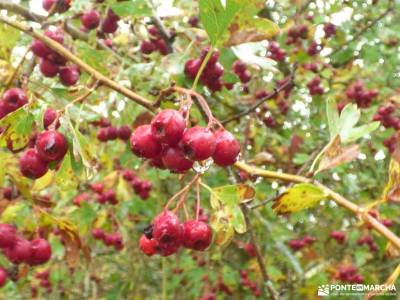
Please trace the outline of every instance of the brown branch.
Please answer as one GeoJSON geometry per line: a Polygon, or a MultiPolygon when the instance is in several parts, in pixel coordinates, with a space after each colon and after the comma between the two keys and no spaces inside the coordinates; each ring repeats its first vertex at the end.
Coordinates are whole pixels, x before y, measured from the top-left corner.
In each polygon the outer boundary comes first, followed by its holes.
{"type": "Polygon", "coordinates": [[[281,86],[279,88],[275,88],[273,92],[264,97],[245,110],[222,121],[221,124],[225,125],[233,121],[239,120],[240,118],[249,114],[256,110],[257,108],[265,103],[265,101],[272,99],[277,96],[280,92],[284,90],[288,87],[294,82],[295,72],[297,68],[297,64],[294,64],[293,69],[290,75],[288,80],[281,86]]]}
{"type": "Polygon", "coordinates": [[[261,253],[261,251],[256,239],[255,235],[249,216],[249,208],[245,205],[247,204],[241,204],[241,209],[244,215],[247,228],[250,235],[251,242],[254,248],[256,255],[258,266],[259,264],[260,271],[262,275],[264,283],[266,286],[268,290],[270,295],[270,299],[277,299],[277,293],[273,288],[271,284],[269,276],[267,272],[266,266],[264,262],[264,259],[261,253]]]}
{"type": "Polygon", "coordinates": [[[375,19],[368,24],[368,25],[363,28],[350,39],[341,45],[330,53],[329,56],[332,56],[338,52],[342,50],[348,46],[359,38],[366,32],[373,27],[382,19],[388,15],[394,9],[393,4],[393,0],[389,0],[388,3],[388,8],[381,14],[375,19]]]}
{"type": "Polygon", "coordinates": [[[278,179],[280,180],[298,183],[311,183],[317,186],[329,197],[339,205],[345,208],[353,213],[358,217],[365,222],[370,224],[377,232],[383,236],[393,244],[393,246],[400,250],[400,238],[385,226],[372,216],[368,214],[368,210],[353,203],[324,185],[315,180],[301,176],[289,174],[270,171],[255,167],[249,165],[243,162],[237,162],[234,166],[239,169],[253,175],[271,179],[278,179]]]}
{"type": "Polygon", "coordinates": [[[106,86],[123,95],[140,105],[141,105],[151,111],[155,110],[152,105],[152,102],[127,88],[120,85],[116,82],[110,79],[106,76],[102,74],[92,67],[87,64],[78,57],[73,54],[67,49],[60,44],[44,35],[38,32],[31,27],[9,18],[4,16],[0,15],[0,21],[13,27],[41,41],[59,54],[80,67],[80,69],[85,71],[91,75],[95,80],[99,81],[102,85],[106,86]]]}

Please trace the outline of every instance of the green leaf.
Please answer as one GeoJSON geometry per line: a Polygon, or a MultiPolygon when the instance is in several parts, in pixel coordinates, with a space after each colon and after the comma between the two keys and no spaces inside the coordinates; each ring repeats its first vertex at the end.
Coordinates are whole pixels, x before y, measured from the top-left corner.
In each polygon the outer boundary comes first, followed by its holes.
{"type": "Polygon", "coordinates": [[[0,23],[0,42],[1,40],[0,47],[0,59],[9,60],[10,58],[11,52],[14,47],[20,36],[20,32],[18,30],[3,23],[0,23]]]}
{"type": "Polygon", "coordinates": [[[345,135],[352,130],[352,128],[356,125],[360,118],[360,111],[357,107],[357,105],[349,103],[343,109],[340,116],[339,121],[339,125],[338,129],[341,136],[341,140],[344,141],[345,139],[343,135],[345,135]]]}
{"type": "Polygon", "coordinates": [[[245,218],[243,213],[240,207],[238,206],[236,206],[232,211],[233,215],[232,218],[232,224],[234,228],[237,233],[242,234],[246,232],[247,231],[245,218]]]}
{"type": "Polygon", "coordinates": [[[34,128],[34,118],[32,114],[27,111],[26,107],[22,107],[17,110],[9,114],[0,120],[0,128],[6,128],[0,136],[0,146],[4,147],[8,145],[10,147],[14,150],[20,149],[26,146],[30,138],[31,133],[34,128]]]}
{"type": "Polygon", "coordinates": [[[331,139],[338,135],[339,133],[339,114],[337,109],[336,102],[332,97],[327,98],[326,111],[328,123],[331,139]]]}
{"type": "Polygon", "coordinates": [[[368,124],[353,128],[351,131],[346,134],[344,131],[342,135],[343,141],[343,142],[347,143],[355,141],[360,138],[374,131],[379,128],[380,124],[380,122],[372,122],[368,124]]]}
{"type": "Polygon", "coordinates": [[[58,188],[63,191],[71,190],[75,190],[78,186],[79,182],[77,177],[74,172],[72,168],[72,164],[71,162],[72,158],[70,153],[67,153],[64,158],[62,164],[60,168],[56,173],[55,181],[58,188]]]}
{"type": "Polygon", "coordinates": [[[122,17],[130,16],[143,17],[151,16],[152,12],[151,8],[146,0],[129,0],[131,1],[118,2],[111,5],[112,10],[119,16],[122,17]]]}
{"type": "Polygon", "coordinates": [[[104,50],[97,50],[92,47],[88,44],[84,42],[80,41],[78,41],[75,43],[77,55],[85,62],[89,65],[91,66],[101,73],[105,75],[109,74],[109,70],[106,66],[105,62],[109,62],[111,57],[109,52],[104,50]]]}
{"type": "Polygon", "coordinates": [[[272,207],[276,213],[281,214],[296,212],[312,207],[316,205],[322,200],[327,197],[326,196],[323,191],[318,187],[312,184],[305,183],[301,184],[298,184],[289,189],[285,192],[276,198],[274,203],[272,207]]]}

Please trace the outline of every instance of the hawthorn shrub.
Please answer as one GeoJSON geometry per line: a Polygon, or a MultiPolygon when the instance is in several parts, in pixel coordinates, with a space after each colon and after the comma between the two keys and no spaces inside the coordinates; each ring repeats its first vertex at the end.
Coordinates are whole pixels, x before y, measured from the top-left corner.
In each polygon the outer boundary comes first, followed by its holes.
{"type": "Polygon", "coordinates": [[[399,273],[400,136],[399,3],[393,0],[365,1],[246,1],[230,0],[124,1],[45,0],[41,1],[0,1],[0,299],[316,299],[318,286],[328,284],[396,284],[399,273]]]}

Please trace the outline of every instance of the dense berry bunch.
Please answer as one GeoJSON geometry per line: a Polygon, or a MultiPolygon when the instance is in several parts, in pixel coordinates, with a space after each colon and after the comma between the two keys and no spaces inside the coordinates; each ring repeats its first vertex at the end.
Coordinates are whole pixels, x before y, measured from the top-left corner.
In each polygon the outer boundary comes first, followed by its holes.
{"type": "Polygon", "coordinates": [[[379,107],[376,113],[373,118],[374,121],[380,121],[382,125],[386,128],[394,128],[395,130],[399,130],[400,128],[400,117],[395,115],[394,114],[396,110],[396,108],[393,104],[389,104],[389,105],[379,107]]]}
{"type": "Polygon", "coordinates": [[[149,181],[145,180],[141,180],[132,170],[126,169],[122,172],[122,174],[123,178],[128,182],[129,182],[132,187],[134,191],[141,199],[145,200],[149,198],[152,187],[152,183],[149,181]]]}
{"type": "Polygon", "coordinates": [[[202,161],[212,157],[215,163],[221,166],[227,166],[231,165],[235,162],[240,151],[240,146],[237,140],[228,131],[220,130],[213,132],[210,129],[198,126],[186,128],[186,122],[179,110],[165,109],[154,117],[151,124],[139,126],[132,134],[131,139],[131,148],[134,154],[145,159],[149,159],[152,165],[161,168],[166,168],[176,173],[184,173],[192,167],[194,161],[202,161]]]}
{"type": "Polygon", "coordinates": [[[322,95],[324,92],[324,90],[322,86],[320,86],[321,82],[321,78],[319,76],[315,76],[307,85],[307,87],[309,90],[310,95],[314,96],[315,95],[322,95]]]}
{"type": "Polygon", "coordinates": [[[378,248],[372,236],[368,234],[368,235],[363,236],[358,239],[357,241],[357,245],[362,246],[366,244],[371,252],[375,252],[379,249],[378,248]]]}
{"type": "Polygon", "coordinates": [[[304,69],[308,70],[314,73],[318,73],[318,65],[315,63],[306,63],[303,65],[304,69]]]}
{"type": "Polygon", "coordinates": [[[155,51],[157,51],[161,54],[166,56],[169,52],[168,45],[159,32],[159,30],[154,26],[149,26],[148,31],[150,38],[149,40],[142,41],[141,46],[140,44],[140,49],[143,54],[150,54],[155,51]]]}
{"type": "Polygon", "coordinates": [[[378,96],[378,91],[373,89],[369,90],[367,90],[362,81],[358,81],[352,85],[347,89],[346,93],[347,97],[353,100],[356,102],[358,107],[362,108],[366,108],[370,106],[374,98],[378,96]]]}
{"type": "Polygon", "coordinates": [[[297,43],[301,39],[307,39],[308,33],[308,27],[304,24],[300,24],[292,27],[288,30],[288,36],[287,34],[286,44],[289,45],[297,43]]]}
{"type": "Polygon", "coordinates": [[[0,100],[0,119],[4,118],[7,115],[12,112],[13,112],[24,105],[28,103],[28,98],[26,94],[22,89],[18,88],[11,88],[6,91],[3,95],[3,96],[0,100]]]}
{"type": "MultiPolygon", "coordinates": [[[[39,67],[41,73],[46,77],[54,77],[58,75],[61,83],[66,86],[70,86],[74,85],[78,82],[80,75],[80,71],[78,66],[72,64],[67,66],[67,60],[62,56],[53,50],[40,40],[34,40],[32,43],[31,48],[33,52],[36,56],[40,58],[40,62],[39,67]]],[[[44,35],[62,45],[64,44],[64,34],[61,30],[57,29],[58,30],[49,30],[45,31],[44,35]]]]}
{"type": "Polygon", "coordinates": [[[254,296],[257,297],[261,297],[262,294],[261,291],[257,285],[257,283],[249,278],[248,272],[245,270],[241,270],[240,273],[240,281],[242,286],[251,290],[252,291],[254,296]]]}
{"type": "Polygon", "coordinates": [[[251,74],[249,70],[247,69],[247,65],[242,61],[240,60],[238,60],[234,62],[232,66],[232,70],[239,78],[242,83],[248,83],[251,79],[251,74]]]}
{"type": "MultiPolygon", "coordinates": [[[[218,62],[219,56],[219,52],[215,50],[211,55],[204,69],[200,78],[201,83],[209,88],[213,92],[220,91],[225,84],[222,79],[224,72],[224,67],[218,62]]],[[[205,58],[209,52],[209,48],[206,47],[201,50],[200,57],[195,59],[191,59],[187,61],[185,65],[184,70],[186,76],[191,79],[195,79],[205,58]]]]}
{"type": "Polygon", "coordinates": [[[268,54],[267,52],[268,57],[276,61],[284,61],[286,57],[286,51],[280,47],[279,43],[273,41],[269,43],[268,48],[268,54]]]}
{"type": "Polygon", "coordinates": [[[129,125],[124,125],[118,128],[113,126],[109,126],[100,128],[97,134],[97,139],[102,142],[106,142],[112,140],[121,139],[119,140],[126,141],[130,138],[132,131],[129,125]]]}
{"type": "Polygon", "coordinates": [[[101,228],[94,228],[92,231],[92,235],[94,239],[102,241],[106,246],[112,246],[116,249],[114,250],[120,251],[124,248],[124,244],[122,235],[119,232],[109,233],[104,232],[101,228]]]}
{"type": "MultiPolygon", "coordinates": [[[[36,278],[41,288],[46,289],[47,293],[51,293],[52,291],[52,285],[50,279],[50,274],[49,270],[43,270],[45,271],[38,272],[35,274],[35,278],[36,278]]],[[[31,290],[32,298],[35,298],[37,294],[37,288],[34,286],[32,286],[31,290]]]]}
{"type": "Polygon", "coordinates": [[[68,150],[68,143],[64,135],[54,130],[46,130],[37,135],[34,148],[30,148],[24,152],[20,158],[19,163],[20,171],[24,176],[33,179],[41,178],[48,170],[49,164],[58,163],[63,159],[68,150]]]}
{"type": "Polygon", "coordinates": [[[308,235],[307,235],[302,238],[289,240],[288,243],[289,246],[292,250],[297,251],[303,249],[303,248],[312,244],[317,240],[315,238],[308,235]]]}
{"type": "Polygon", "coordinates": [[[317,43],[319,42],[313,41],[312,41],[309,46],[307,50],[308,55],[310,56],[314,56],[316,55],[322,50],[323,46],[324,45],[317,43]]]}
{"type": "Polygon", "coordinates": [[[18,234],[15,227],[9,224],[0,224],[0,247],[4,255],[11,263],[15,264],[19,264],[24,263],[33,266],[40,265],[46,263],[51,257],[51,247],[48,241],[44,239],[40,238],[35,239],[31,241],[27,240],[22,236],[18,234]]]}
{"type": "Polygon", "coordinates": [[[212,231],[210,227],[207,223],[197,220],[187,220],[183,224],[173,212],[166,210],[154,218],[153,224],[146,228],[144,234],[140,237],[139,246],[142,252],[149,256],[156,254],[160,254],[162,256],[168,256],[178,251],[180,247],[184,247],[188,249],[199,251],[203,251],[207,249],[211,243],[212,239],[212,231]]]}
{"type": "Polygon", "coordinates": [[[363,283],[364,279],[362,275],[358,274],[358,271],[356,266],[350,265],[343,265],[345,266],[340,266],[334,275],[334,279],[335,278],[344,282],[352,283],[356,283],[360,284],[363,283]]]}
{"type": "Polygon", "coordinates": [[[396,149],[397,146],[399,142],[398,140],[398,136],[395,132],[393,135],[383,141],[383,145],[388,149],[390,153],[393,153],[396,149]]]}
{"type": "Polygon", "coordinates": [[[346,233],[343,231],[333,230],[330,234],[330,238],[334,239],[339,245],[344,244],[344,243],[346,239],[346,233]]]}

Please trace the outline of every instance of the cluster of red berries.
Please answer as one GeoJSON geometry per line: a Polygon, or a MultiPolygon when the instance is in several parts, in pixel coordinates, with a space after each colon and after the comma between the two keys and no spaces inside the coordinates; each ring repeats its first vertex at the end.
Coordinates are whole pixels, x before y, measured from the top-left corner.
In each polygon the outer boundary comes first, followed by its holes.
{"type": "Polygon", "coordinates": [[[315,238],[308,235],[307,235],[302,238],[298,239],[293,239],[288,241],[288,244],[291,249],[295,251],[301,250],[302,249],[307,246],[312,245],[316,240],[315,238]]]}
{"type": "Polygon", "coordinates": [[[386,128],[394,128],[395,130],[399,130],[400,128],[400,117],[392,114],[396,111],[396,107],[392,104],[388,104],[390,105],[379,107],[376,113],[373,118],[374,121],[380,121],[382,125],[386,128]]]}
{"type": "Polygon", "coordinates": [[[245,270],[241,270],[240,273],[240,277],[241,277],[240,281],[242,286],[247,288],[250,289],[255,297],[261,297],[262,294],[261,291],[257,285],[255,281],[250,280],[248,276],[248,272],[245,270]]]}
{"type": "Polygon", "coordinates": [[[299,40],[303,39],[307,39],[308,33],[308,27],[304,24],[298,24],[300,25],[296,25],[290,28],[288,31],[286,42],[287,45],[295,44],[295,43],[299,42],[299,40]]]}
{"type": "Polygon", "coordinates": [[[310,71],[314,73],[318,73],[318,67],[317,63],[305,63],[304,65],[303,63],[303,68],[310,71]]]}
{"type": "Polygon", "coordinates": [[[116,140],[117,138],[123,141],[127,141],[130,138],[132,131],[129,125],[124,125],[118,128],[113,126],[111,126],[100,128],[97,134],[97,139],[102,142],[106,142],[112,140],[116,140]]]}
{"type": "Polygon", "coordinates": [[[390,153],[393,153],[396,149],[398,142],[398,135],[395,133],[388,138],[383,141],[383,145],[387,148],[390,153]]]}
{"type": "Polygon", "coordinates": [[[148,199],[152,188],[152,183],[149,181],[145,180],[141,180],[132,170],[126,169],[125,169],[122,174],[123,178],[128,182],[129,182],[132,187],[134,191],[140,198],[144,200],[148,199]]]}
{"type": "Polygon", "coordinates": [[[41,178],[48,170],[50,164],[58,164],[64,157],[68,150],[68,143],[64,135],[54,130],[46,130],[37,135],[34,148],[30,148],[23,153],[19,160],[19,165],[21,173],[26,177],[33,179],[41,178]]]}
{"type": "Polygon", "coordinates": [[[376,89],[367,90],[362,81],[357,81],[347,89],[346,93],[347,97],[353,100],[356,102],[358,107],[361,108],[365,108],[369,107],[375,97],[377,97],[379,93],[376,89]]]}
{"type": "MultiPolygon", "coordinates": [[[[211,55],[200,77],[200,81],[203,85],[208,87],[212,92],[216,92],[221,90],[225,84],[222,79],[224,72],[224,67],[218,62],[219,56],[219,51],[215,50],[211,55]]],[[[201,50],[200,57],[195,59],[189,59],[186,63],[184,68],[184,72],[187,77],[191,79],[195,79],[204,60],[208,53],[210,49],[206,47],[201,50]]]]}
{"type": "Polygon", "coordinates": [[[330,38],[332,36],[336,35],[336,26],[333,24],[328,22],[324,24],[324,29],[323,27],[325,35],[326,38],[330,38]]]}
{"type": "Polygon", "coordinates": [[[370,236],[369,234],[362,237],[360,237],[357,241],[357,245],[362,246],[366,244],[371,252],[375,252],[379,249],[378,248],[374,240],[371,235],[370,236]]]}
{"type": "Polygon", "coordinates": [[[176,173],[183,173],[189,170],[193,165],[194,161],[202,161],[212,157],[216,164],[222,166],[227,166],[231,165],[235,162],[240,151],[240,144],[231,133],[225,130],[220,130],[213,132],[207,128],[196,126],[190,128],[186,128],[186,121],[180,112],[172,109],[167,109],[162,111],[155,116],[150,124],[140,126],[136,128],[132,135],[130,140],[133,153],[142,158],[150,159],[153,166],[160,168],[166,168],[176,173]]]}
{"type": "Polygon", "coordinates": [[[101,23],[101,21],[101,16],[99,12],[95,10],[93,10],[83,13],[80,18],[82,25],[82,31],[89,31],[95,29],[101,24],[101,33],[107,33],[111,34],[116,32],[118,28],[118,22],[120,19],[120,17],[114,13],[114,11],[108,8],[106,16],[101,23]]]}
{"type": "Polygon", "coordinates": [[[0,100],[0,119],[4,118],[7,115],[12,112],[13,112],[18,109],[24,105],[28,103],[28,98],[26,94],[22,89],[18,88],[11,88],[6,91],[3,95],[3,96],[0,100]]]}
{"type": "Polygon", "coordinates": [[[94,239],[99,240],[100,240],[107,246],[112,246],[116,249],[115,250],[119,251],[123,250],[124,246],[123,239],[121,233],[117,232],[112,233],[108,234],[104,232],[101,228],[94,228],[92,231],[92,235],[94,239]]]}
{"type": "Polygon", "coordinates": [[[212,231],[210,227],[207,223],[197,220],[188,220],[183,223],[181,223],[178,217],[173,212],[165,210],[156,217],[151,225],[145,229],[144,234],[140,237],[139,246],[142,252],[149,256],[156,254],[160,254],[162,256],[168,256],[178,251],[181,246],[190,249],[198,251],[203,251],[207,249],[211,243],[212,239],[212,231]]]}
{"type": "Polygon", "coordinates": [[[315,41],[312,41],[309,46],[307,50],[307,52],[309,56],[314,56],[316,55],[322,50],[323,46],[323,45],[315,41]]]}
{"type": "MultiPolygon", "coordinates": [[[[277,88],[279,88],[285,85],[285,88],[283,89],[284,93],[284,97],[287,98],[288,98],[290,94],[294,87],[294,83],[292,82],[289,84],[287,84],[288,81],[292,81],[291,80],[290,76],[288,76],[280,80],[277,80],[277,88]]],[[[280,108],[280,109],[283,115],[284,114],[286,113],[282,112],[283,111],[284,110],[280,108]]],[[[279,106],[279,103],[278,104],[279,106]]]]}
{"type": "Polygon", "coordinates": [[[153,26],[148,27],[148,32],[151,38],[147,41],[142,41],[140,48],[141,53],[146,54],[150,54],[156,51],[163,55],[167,55],[169,52],[168,46],[166,42],[162,37],[157,27],[153,26]]]}
{"type": "Polygon", "coordinates": [[[282,61],[284,61],[286,57],[286,51],[280,47],[279,43],[273,41],[269,43],[268,47],[268,51],[267,56],[272,59],[279,62],[282,61]]]}
{"type": "MultiPolygon", "coordinates": [[[[67,60],[62,56],[53,50],[40,40],[36,39],[32,42],[31,49],[36,56],[40,58],[39,68],[44,77],[54,77],[58,75],[61,83],[66,86],[70,86],[74,85],[78,82],[80,75],[80,71],[77,65],[67,65],[67,60]]],[[[64,35],[61,30],[57,29],[58,30],[49,30],[45,31],[44,35],[62,45],[64,44],[64,35]]]]}
{"type": "Polygon", "coordinates": [[[25,263],[31,266],[41,265],[47,262],[51,257],[52,252],[51,250],[51,246],[48,241],[42,238],[38,238],[31,241],[25,239],[17,233],[16,229],[13,225],[7,224],[0,224],[0,247],[2,251],[5,256],[10,262],[14,264],[18,264],[25,263]]]}
{"type": "Polygon", "coordinates": [[[47,11],[51,11],[53,8],[54,7],[58,13],[62,13],[66,11],[70,8],[72,0],[63,0],[59,1],[55,0],[42,0],[42,7],[47,11]]]}
{"type": "Polygon", "coordinates": [[[346,233],[343,231],[333,230],[330,234],[330,238],[334,239],[337,243],[341,245],[344,244],[344,243],[346,239],[346,233]]]}
{"type": "Polygon", "coordinates": [[[346,266],[347,265],[343,266],[340,266],[338,270],[336,272],[334,276],[334,278],[338,279],[344,282],[351,283],[356,283],[360,284],[363,283],[364,279],[362,275],[358,273],[357,267],[356,267],[352,265],[346,266]]]}
{"type": "MultiPolygon", "coordinates": [[[[35,278],[39,281],[39,286],[45,289],[46,289],[47,293],[51,293],[52,291],[52,285],[50,281],[50,274],[49,270],[43,270],[45,271],[38,272],[35,274],[35,278]]],[[[37,294],[37,288],[34,286],[32,286],[31,291],[32,296],[34,299],[37,294]]]]}
{"type": "Polygon", "coordinates": [[[233,63],[232,67],[232,71],[238,76],[240,81],[244,84],[248,83],[251,79],[251,72],[247,69],[247,65],[242,61],[241,60],[237,60],[233,63]]]}
{"type": "Polygon", "coordinates": [[[317,95],[321,95],[324,93],[324,89],[321,85],[320,87],[321,82],[321,78],[319,76],[315,76],[311,81],[307,83],[307,87],[309,90],[310,95],[314,96],[317,95]]]}

